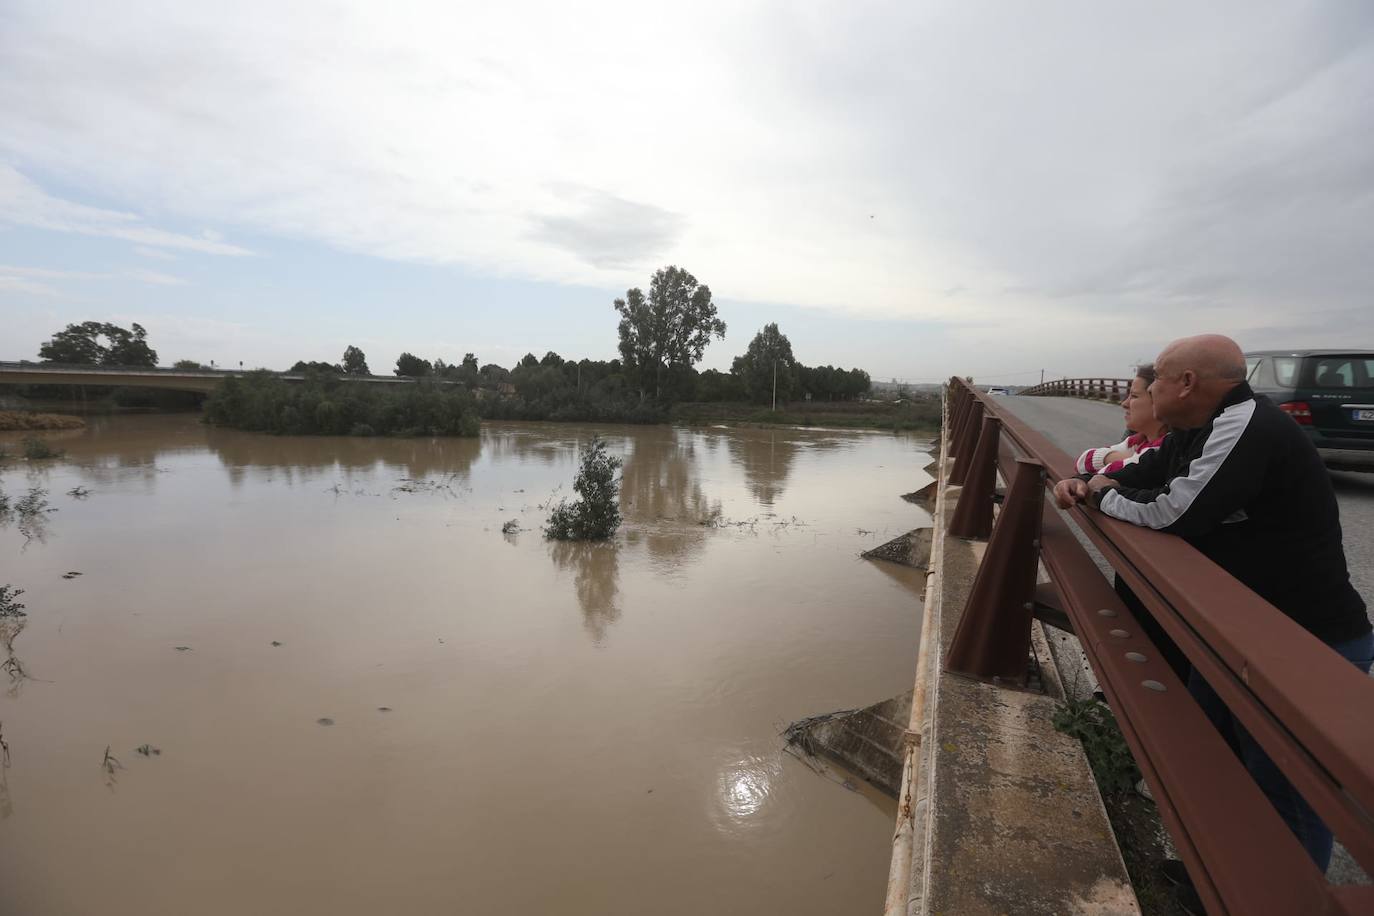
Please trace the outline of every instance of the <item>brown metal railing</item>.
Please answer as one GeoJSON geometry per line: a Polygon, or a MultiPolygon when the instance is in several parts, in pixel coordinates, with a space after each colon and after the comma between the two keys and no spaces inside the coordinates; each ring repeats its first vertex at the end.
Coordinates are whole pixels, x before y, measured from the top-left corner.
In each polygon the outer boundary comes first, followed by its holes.
{"type": "Polygon", "coordinates": [[[947,423],[955,462],[947,482],[962,485],[948,531],[951,536],[989,537],[988,546],[946,658],[947,669],[985,679],[1025,679],[1030,624],[1035,615],[1067,618],[1093,668],[1209,914],[1374,913],[1374,886],[1330,886],[1070,530],[1070,522],[1084,533],[1368,874],[1374,869],[1374,681],[1179,538],[1126,524],[1080,506],[1061,514],[1046,497],[1046,488],[1076,472],[1072,458],[991,399],[956,377],[949,382],[947,423]],[[992,519],[997,475],[1007,482],[1000,513],[992,519]],[[1049,571],[1050,587],[1036,584],[1037,563],[1049,571]]]}
{"type": "Polygon", "coordinates": [[[1044,382],[1017,392],[1019,396],[1067,396],[1116,401],[1120,401],[1130,389],[1131,379],[1109,378],[1075,378],[1044,382]]]}

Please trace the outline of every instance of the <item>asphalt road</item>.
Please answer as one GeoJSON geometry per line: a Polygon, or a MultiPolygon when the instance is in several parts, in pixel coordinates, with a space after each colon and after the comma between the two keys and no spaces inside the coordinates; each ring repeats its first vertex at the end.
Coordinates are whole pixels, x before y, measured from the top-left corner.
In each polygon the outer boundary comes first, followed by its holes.
{"type": "MultiPolygon", "coordinates": [[[[1088,447],[1113,444],[1121,440],[1124,430],[1122,410],[1118,407],[1099,402],[1080,399],[1006,396],[997,398],[999,405],[1004,406],[1046,435],[1061,448],[1075,456],[1088,447]]],[[[1352,582],[1371,609],[1371,620],[1374,620],[1374,473],[1332,471],[1331,475],[1338,499],[1346,554],[1352,582]]]]}

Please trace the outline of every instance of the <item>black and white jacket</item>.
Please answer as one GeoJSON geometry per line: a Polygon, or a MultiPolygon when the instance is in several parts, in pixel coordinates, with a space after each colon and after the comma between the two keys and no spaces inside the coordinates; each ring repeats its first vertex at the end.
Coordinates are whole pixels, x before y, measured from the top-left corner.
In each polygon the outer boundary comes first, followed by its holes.
{"type": "Polygon", "coordinates": [[[1291,418],[1243,383],[1229,393],[1210,422],[1201,428],[1171,432],[1158,449],[1144,455],[1139,462],[1108,474],[1121,485],[1100,495],[1099,509],[1109,515],[1127,522],[1180,535],[1206,556],[1322,640],[1332,644],[1360,637],[1371,630],[1364,603],[1349,581],[1336,499],[1329,475],[1310,439],[1291,418]]]}

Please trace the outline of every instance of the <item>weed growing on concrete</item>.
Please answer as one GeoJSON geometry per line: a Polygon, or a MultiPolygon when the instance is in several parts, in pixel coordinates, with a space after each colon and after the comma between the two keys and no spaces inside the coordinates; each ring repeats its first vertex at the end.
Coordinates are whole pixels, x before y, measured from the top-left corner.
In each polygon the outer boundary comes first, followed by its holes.
{"type": "Polygon", "coordinates": [[[1110,708],[1093,699],[1067,700],[1057,708],[1052,721],[1057,730],[1081,741],[1098,785],[1103,795],[1116,795],[1132,790],[1141,775],[1110,708]]]}

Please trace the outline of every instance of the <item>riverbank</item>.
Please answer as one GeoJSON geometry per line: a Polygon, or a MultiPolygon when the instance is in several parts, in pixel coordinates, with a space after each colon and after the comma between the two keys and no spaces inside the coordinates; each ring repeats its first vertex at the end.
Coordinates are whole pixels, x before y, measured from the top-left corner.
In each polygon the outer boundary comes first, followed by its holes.
{"type": "Polygon", "coordinates": [[[704,425],[720,423],[739,426],[783,426],[873,429],[900,431],[936,431],[940,424],[940,403],[938,399],[898,402],[849,401],[843,402],[794,402],[781,407],[776,412],[752,403],[727,402],[678,404],[671,411],[671,420],[689,425],[704,425]]]}
{"type": "MultiPolygon", "coordinates": [[[[811,427],[937,432],[940,421],[938,400],[921,399],[899,402],[857,401],[827,402],[795,402],[780,406],[776,411],[748,402],[684,402],[665,410],[657,408],[616,409],[606,405],[582,409],[564,408],[545,415],[515,397],[498,401],[477,402],[476,411],[484,422],[514,420],[568,424],[604,422],[644,425],[680,424],[690,426],[727,425],[741,427],[811,427]]],[[[27,405],[16,411],[0,411],[0,418],[10,415],[53,417],[36,409],[58,406],[82,413],[109,414],[150,412],[148,408],[121,407],[108,400],[86,404],[56,405],[49,403],[27,405]]],[[[76,426],[6,426],[0,419],[0,430],[57,429],[79,428],[85,423],[78,417],[68,417],[76,426]]],[[[179,412],[183,409],[151,412],[179,412]]]]}
{"type": "Polygon", "coordinates": [[[79,417],[69,415],[26,411],[0,410],[0,431],[15,431],[64,430],[85,428],[86,422],[79,417]]]}

